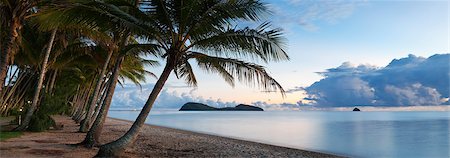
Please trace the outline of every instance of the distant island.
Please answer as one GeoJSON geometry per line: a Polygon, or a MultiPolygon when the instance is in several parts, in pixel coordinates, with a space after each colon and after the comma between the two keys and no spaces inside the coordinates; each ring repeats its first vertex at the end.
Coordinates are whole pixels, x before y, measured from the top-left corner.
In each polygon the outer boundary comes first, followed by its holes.
{"type": "Polygon", "coordinates": [[[263,109],[255,106],[240,104],[234,107],[230,107],[218,108],[212,107],[205,104],[192,102],[187,102],[189,103],[185,103],[179,110],[180,111],[264,111],[263,109]]]}

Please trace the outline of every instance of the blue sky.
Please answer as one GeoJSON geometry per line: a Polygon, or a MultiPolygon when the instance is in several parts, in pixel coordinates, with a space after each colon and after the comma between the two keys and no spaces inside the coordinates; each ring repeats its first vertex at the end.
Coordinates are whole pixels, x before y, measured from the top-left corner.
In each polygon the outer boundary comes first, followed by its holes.
{"type": "MultiPolygon", "coordinates": [[[[428,57],[434,54],[440,54],[449,53],[449,1],[354,1],[332,0],[266,0],[274,14],[267,18],[273,21],[273,26],[284,28],[287,41],[287,50],[292,60],[284,62],[267,64],[268,71],[280,82],[285,89],[293,89],[297,87],[306,87],[323,78],[315,72],[322,72],[330,68],[336,67],[347,61],[356,65],[362,64],[377,67],[384,67],[392,60],[407,57],[409,53],[418,56],[428,57]]],[[[167,83],[167,91],[201,98],[226,102],[252,103],[258,101],[272,103],[295,103],[305,96],[304,92],[289,93],[285,99],[279,93],[263,93],[258,89],[239,84],[232,88],[216,75],[204,73],[200,70],[196,69],[199,86],[195,89],[187,87],[182,80],[178,80],[172,76],[167,83]]],[[[150,69],[159,74],[162,68],[150,69]]],[[[148,83],[153,83],[155,79],[149,79],[148,83]]]]}

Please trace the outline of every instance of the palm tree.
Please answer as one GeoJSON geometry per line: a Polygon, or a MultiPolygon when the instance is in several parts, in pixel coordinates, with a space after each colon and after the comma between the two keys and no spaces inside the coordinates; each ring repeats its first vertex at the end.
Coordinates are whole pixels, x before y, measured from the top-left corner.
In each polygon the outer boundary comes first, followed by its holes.
{"type": "Polygon", "coordinates": [[[32,8],[37,4],[37,0],[0,0],[0,32],[1,36],[0,41],[0,47],[2,52],[0,56],[0,94],[2,94],[3,89],[5,82],[6,74],[8,70],[8,66],[14,57],[14,51],[17,46],[16,41],[19,36],[20,29],[22,28],[23,22],[30,13],[32,8]]]}
{"type": "Polygon", "coordinates": [[[110,60],[114,52],[114,50],[110,49],[108,49],[108,53],[106,58],[100,71],[100,76],[99,74],[95,89],[94,90],[90,104],[88,107],[88,110],[83,122],[81,123],[79,131],[82,132],[87,132],[91,123],[91,117],[93,114],[95,106],[97,103],[98,98],[100,91],[101,86],[102,84],[106,79],[106,74],[109,63],[110,60]]]}
{"type": "MultiPolygon", "coordinates": [[[[147,48],[145,44],[140,44],[135,41],[134,44],[129,44],[128,46],[124,47],[122,51],[128,51],[127,55],[124,57],[122,65],[119,70],[119,77],[124,83],[125,79],[130,81],[139,86],[141,82],[145,82],[145,76],[148,75],[155,77],[154,73],[147,71],[144,67],[145,65],[150,66],[157,66],[158,64],[157,62],[152,60],[142,59],[139,55],[139,53],[145,52],[147,48]]],[[[98,101],[98,96],[100,95],[100,87],[104,81],[102,83],[98,82],[97,84],[98,88],[97,93],[97,97],[95,97],[96,94],[92,95],[92,101],[90,105],[86,116],[85,117],[85,121],[81,124],[79,132],[87,132],[91,123],[89,121],[93,115],[94,110],[95,106],[98,101]]],[[[104,67],[104,71],[106,72],[106,68],[104,67]]],[[[117,83],[120,83],[119,79],[117,83]]],[[[117,84],[112,84],[115,85],[117,84]]]]}
{"type": "Polygon", "coordinates": [[[82,0],[71,1],[62,1],[56,2],[45,8],[38,14],[41,29],[48,29],[57,27],[72,28],[84,30],[84,34],[88,33],[87,37],[91,38],[96,44],[104,46],[108,53],[107,58],[104,62],[102,67],[93,92],[91,101],[83,121],[80,127],[80,131],[84,132],[88,129],[93,111],[99,97],[100,87],[104,81],[104,77],[110,60],[114,52],[117,48],[117,36],[114,35],[124,32],[124,29],[132,29],[138,26],[134,26],[133,23],[128,22],[128,20],[134,20],[120,9],[128,7],[135,7],[128,3],[122,3],[127,1],[108,0],[104,1],[82,0]],[[98,36],[100,33],[102,36],[98,36]]]}
{"type": "Polygon", "coordinates": [[[265,62],[287,60],[289,59],[283,48],[282,41],[282,34],[279,29],[269,29],[269,23],[264,23],[254,29],[247,27],[240,29],[231,25],[241,20],[252,21],[259,21],[262,14],[267,13],[267,7],[258,0],[225,1],[221,0],[150,0],[142,2],[141,7],[150,18],[142,20],[156,30],[153,34],[147,35],[148,39],[162,48],[162,56],[166,62],[164,69],[148,98],[142,110],[130,129],[121,137],[115,141],[101,146],[97,156],[102,157],[116,156],[125,150],[125,148],[134,142],[152,107],[158,95],[172,72],[179,78],[184,78],[189,85],[196,86],[197,81],[191,65],[190,60],[195,60],[200,68],[208,72],[220,74],[229,84],[234,85],[235,79],[250,85],[256,85],[263,89],[271,91],[278,90],[284,95],[284,91],[280,84],[276,81],[265,71],[263,66],[256,64],[239,60],[241,58],[247,58],[265,62]]]}
{"type": "Polygon", "coordinates": [[[99,138],[103,128],[103,124],[105,120],[114,94],[115,88],[119,78],[126,78],[134,83],[138,85],[141,81],[145,81],[145,75],[155,76],[154,74],[144,69],[144,65],[155,66],[159,65],[156,61],[142,59],[140,56],[144,54],[153,54],[157,49],[156,45],[148,44],[140,44],[127,38],[129,37],[125,35],[120,38],[122,42],[117,48],[121,49],[116,51],[118,55],[116,59],[108,85],[103,103],[93,124],[82,142],[77,145],[82,145],[88,148],[91,148],[98,143],[99,138]]]}
{"type": "Polygon", "coordinates": [[[21,130],[25,130],[30,122],[32,116],[38,105],[38,101],[40,94],[47,69],[48,60],[51,52],[54,40],[56,35],[57,29],[54,29],[51,34],[51,35],[47,48],[46,52],[44,56],[41,68],[40,75],[38,79],[38,81],[34,94],[31,106],[30,107],[27,111],[27,112],[23,120],[23,123],[14,130],[16,130],[20,131],[21,130]]]}
{"type": "MultiPolygon", "coordinates": [[[[80,144],[87,144],[88,147],[92,146],[97,138],[91,139],[93,136],[98,136],[101,131],[102,126],[113,95],[115,86],[118,81],[118,77],[122,62],[127,55],[137,53],[154,53],[158,45],[150,44],[138,44],[128,41],[134,36],[138,37],[148,33],[153,29],[146,29],[146,25],[144,25],[135,17],[144,17],[145,15],[133,4],[137,1],[117,0],[94,1],[92,0],[73,0],[71,1],[63,1],[54,4],[54,7],[48,8],[40,13],[40,17],[46,22],[42,22],[40,26],[47,29],[56,27],[60,28],[65,26],[84,25],[85,28],[97,30],[108,33],[112,40],[112,42],[107,43],[109,49],[118,54],[115,58],[113,73],[110,77],[104,100],[93,125],[89,131],[85,139],[90,141],[84,141],[80,144]],[[130,14],[136,15],[132,17],[130,14]]],[[[145,71],[138,70],[136,71],[122,71],[123,75],[127,77],[133,81],[137,81],[136,75],[145,71]]],[[[91,107],[97,102],[94,99],[88,111],[89,116],[91,107]]],[[[88,126],[89,121],[84,121],[84,127],[88,126]]]]}

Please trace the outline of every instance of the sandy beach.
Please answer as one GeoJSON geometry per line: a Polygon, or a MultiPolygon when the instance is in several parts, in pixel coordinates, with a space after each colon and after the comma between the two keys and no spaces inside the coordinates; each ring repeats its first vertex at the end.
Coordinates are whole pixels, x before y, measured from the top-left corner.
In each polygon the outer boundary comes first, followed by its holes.
{"type": "MultiPolygon", "coordinates": [[[[156,126],[150,125],[146,125],[142,131],[137,142],[130,148],[126,152],[122,157],[337,157],[337,156],[315,152],[282,147],[240,140],[198,133],[156,126]]],[[[81,147],[74,147],[66,144],[74,144],[79,142],[83,139],[85,134],[76,132],[79,126],[68,117],[62,116],[54,116],[57,123],[62,123],[65,125],[63,130],[50,130],[46,132],[34,133],[28,132],[20,137],[9,139],[0,143],[0,157],[91,157],[95,155],[98,149],[88,149],[81,147]]],[[[131,122],[117,119],[108,118],[100,142],[105,143],[111,141],[117,138],[121,135],[131,126],[131,122]]]]}

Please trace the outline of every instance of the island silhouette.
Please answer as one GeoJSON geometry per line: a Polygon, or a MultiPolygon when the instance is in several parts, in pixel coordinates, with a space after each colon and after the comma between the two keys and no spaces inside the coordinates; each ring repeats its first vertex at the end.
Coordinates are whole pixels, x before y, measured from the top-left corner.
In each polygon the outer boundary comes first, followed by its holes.
{"type": "Polygon", "coordinates": [[[234,107],[228,107],[218,108],[206,105],[207,104],[192,102],[187,102],[189,103],[185,103],[179,110],[180,111],[264,111],[262,108],[250,105],[242,104],[240,104],[234,107]]]}

